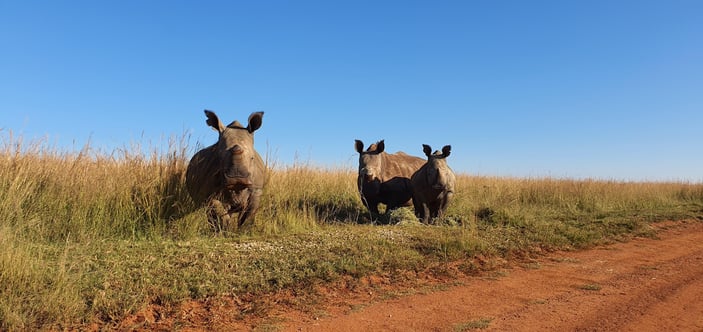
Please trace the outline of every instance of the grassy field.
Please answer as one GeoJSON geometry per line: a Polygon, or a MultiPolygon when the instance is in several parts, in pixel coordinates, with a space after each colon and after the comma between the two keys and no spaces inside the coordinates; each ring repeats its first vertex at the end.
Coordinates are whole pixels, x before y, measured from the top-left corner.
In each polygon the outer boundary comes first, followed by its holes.
{"type": "Polygon", "coordinates": [[[208,228],[203,210],[195,209],[184,189],[183,176],[191,151],[184,139],[174,139],[165,151],[142,154],[143,147],[132,147],[101,154],[87,147],[80,151],[61,152],[42,142],[28,142],[3,132],[0,156],[0,330],[59,329],[94,322],[109,325],[151,303],[175,304],[183,300],[258,294],[289,288],[303,289],[309,285],[379,274],[401,279],[410,272],[450,273],[441,268],[451,261],[463,273],[472,273],[488,267],[477,265],[474,256],[508,258],[547,250],[580,248],[651,233],[650,223],[672,219],[703,218],[703,183],[650,183],[542,178],[501,178],[458,175],[457,193],[446,217],[432,225],[419,225],[409,209],[401,209],[383,217],[392,225],[376,226],[357,197],[354,169],[322,169],[304,165],[270,167],[261,210],[255,222],[235,232],[216,234],[208,228]]]}

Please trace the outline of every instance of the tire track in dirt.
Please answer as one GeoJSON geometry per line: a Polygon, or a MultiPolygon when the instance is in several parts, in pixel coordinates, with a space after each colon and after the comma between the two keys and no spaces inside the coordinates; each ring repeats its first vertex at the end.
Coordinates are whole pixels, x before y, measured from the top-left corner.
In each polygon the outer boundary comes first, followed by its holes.
{"type": "Polygon", "coordinates": [[[485,331],[527,331],[544,330],[567,331],[659,331],[663,330],[692,331],[703,331],[703,222],[672,222],[659,225],[659,239],[636,238],[626,243],[619,243],[583,251],[554,253],[530,263],[502,271],[503,276],[498,278],[470,277],[460,279],[462,285],[427,294],[412,295],[371,304],[359,309],[344,308],[337,304],[326,309],[330,316],[317,319],[299,312],[289,312],[279,315],[285,319],[284,331],[451,331],[460,330],[482,320],[489,323],[485,331]]]}
{"type": "MultiPolygon", "coordinates": [[[[592,260],[592,266],[587,266],[587,260],[595,258],[589,251],[580,256],[585,265],[582,273],[586,279],[573,286],[577,288],[601,288],[597,290],[582,289],[564,293],[553,298],[542,308],[536,306],[522,313],[525,319],[511,320],[496,324],[496,328],[508,330],[520,330],[524,325],[566,331],[603,331],[607,330],[628,331],[643,331],[669,329],[676,326],[679,331],[703,329],[703,289],[703,249],[697,248],[681,257],[677,241],[659,242],[657,246],[650,246],[635,239],[633,244],[642,246],[618,252],[606,252],[598,259],[592,260]],[[557,323],[543,320],[542,313],[544,309],[562,313],[557,323]],[[656,256],[653,250],[665,250],[656,256]],[[636,254],[641,260],[631,257],[630,253],[636,254]]],[[[566,269],[562,274],[567,275],[580,272],[566,269]]]]}

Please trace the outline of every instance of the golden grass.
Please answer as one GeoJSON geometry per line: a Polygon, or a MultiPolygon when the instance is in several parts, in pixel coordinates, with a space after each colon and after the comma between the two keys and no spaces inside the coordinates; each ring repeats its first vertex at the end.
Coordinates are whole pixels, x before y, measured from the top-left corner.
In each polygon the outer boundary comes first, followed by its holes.
{"type": "Polygon", "coordinates": [[[190,204],[182,183],[182,178],[187,162],[184,150],[177,150],[173,144],[167,154],[145,156],[120,149],[106,155],[94,152],[88,145],[78,152],[61,152],[47,147],[40,141],[24,146],[21,140],[13,141],[10,135],[0,149],[0,216],[2,224],[21,230],[22,234],[33,239],[50,241],[91,239],[97,236],[109,236],[126,237],[146,236],[153,232],[162,232],[169,219],[188,209],[190,204]]]}
{"type": "Polygon", "coordinates": [[[430,225],[418,225],[410,209],[401,209],[387,216],[395,226],[374,226],[357,194],[355,170],[318,168],[299,164],[270,168],[261,207],[254,223],[236,233],[216,234],[208,228],[204,211],[193,206],[184,188],[183,176],[191,151],[186,138],[171,139],[165,152],[141,153],[145,149],[138,145],[104,154],[87,146],[80,151],[61,152],[42,141],[26,143],[9,133],[3,133],[0,149],[0,282],[0,330],[21,330],[39,328],[60,329],[95,320],[110,323],[154,301],[162,303],[246,292],[261,292],[329,280],[345,275],[357,277],[375,273],[393,274],[397,270],[419,271],[425,269],[444,274],[442,262],[464,259],[467,272],[477,268],[470,259],[474,255],[507,257],[539,248],[578,248],[649,232],[648,223],[666,219],[700,218],[703,213],[703,184],[679,182],[651,183],[543,178],[508,178],[459,175],[456,194],[446,216],[430,225]]]}

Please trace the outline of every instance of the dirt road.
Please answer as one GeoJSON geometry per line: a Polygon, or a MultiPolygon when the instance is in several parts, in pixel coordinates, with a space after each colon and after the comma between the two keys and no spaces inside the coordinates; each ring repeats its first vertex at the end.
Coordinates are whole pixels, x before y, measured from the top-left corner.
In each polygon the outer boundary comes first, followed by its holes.
{"type": "Polygon", "coordinates": [[[312,304],[289,292],[256,299],[264,304],[265,312],[259,315],[241,315],[242,311],[256,310],[245,302],[232,299],[187,302],[168,312],[158,306],[151,306],[121,322],[115,329],[131,331],[175,330],[190,331],[463,331],[478,329],[490,331],[703,331],[703,222],[698,221],[657,223],[657,239],[637,238],[625,243],[618,243],[584,251],[551,253],[532,261],[523,262],[475,277],[463,277],[456,280],[422,281],[416,289],[368,278],[365,285],[350,288],[324,286],[320,297],[312,304]]]}
{"type": "Polygon", "coordinates": [[[461,285],[430,293],[404,296],[360,307],[354,299],[328,306],[321,317],[295,311],[281,313],[283,331],[461,331],[481,328],[487,331],[703,331],[703,222],[673,222],[659,225],[658,239],[636,238],[626,243],[619,243],[585,251],[554,253],[530,263],[500,271],[497,277],[468,277],[460,280],[461,285]]]}

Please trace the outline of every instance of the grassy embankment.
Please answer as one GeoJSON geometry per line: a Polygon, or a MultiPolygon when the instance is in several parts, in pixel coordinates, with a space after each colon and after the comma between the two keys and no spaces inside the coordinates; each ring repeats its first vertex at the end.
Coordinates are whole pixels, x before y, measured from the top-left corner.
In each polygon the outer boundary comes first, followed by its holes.
{"type": "Polygon", "coordinates": [[[458,176],[458,192],[446,218],[431,226],[419,225],[405,208],[387,217],[394,226],[371,225],[355,189],[355,171],[350,169],[321,169],[304,165],[274,168],[270,171],[263,205],[254,224],[236,232],[216,235],[208,229],[203,210],[194,210],[184,190],[182,177],[190,152],[183,141],[175,141],[166,153],[138,154],[139,147],[98,154],[87,148],[79,152],[60,152],[41,142],[27,144],[5,133],[0,148],[0,330],[59,328],[87,322],[114,322],[152,302],[167,305],[188,299],[260,293],[333,281],[349,275],[353,279],[374,273],[401,278],[411,272],[430,271],[441,274],[444,263],[460,261],[460,271],[470,273],[482,268],[472,258],[477,256],[506,258],[539,250],[585,247],[649,232],[649,223],[667,219],[701,218],[703,207],[703,184],[677,183],[639,183],[541,178],[528,179],[458,176]]]}

